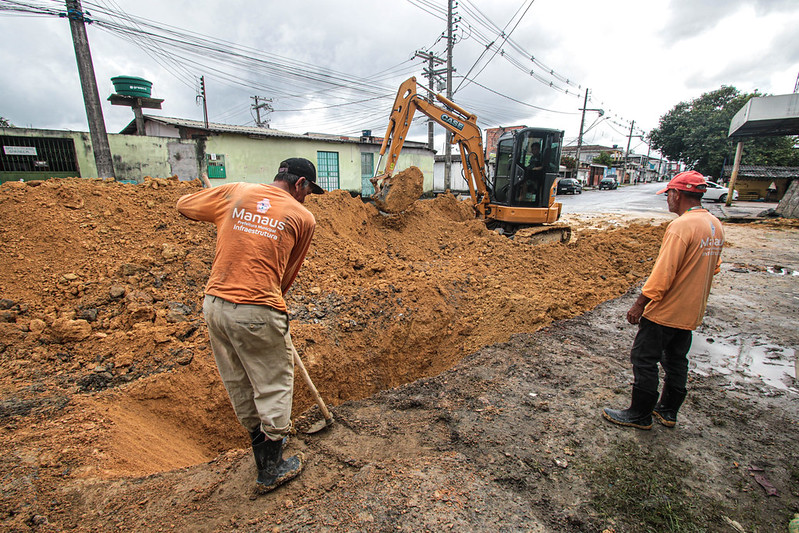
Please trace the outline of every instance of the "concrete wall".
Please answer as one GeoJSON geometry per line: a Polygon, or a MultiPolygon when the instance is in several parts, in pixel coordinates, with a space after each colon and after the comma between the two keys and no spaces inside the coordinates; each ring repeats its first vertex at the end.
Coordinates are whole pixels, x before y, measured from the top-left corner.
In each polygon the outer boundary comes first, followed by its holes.
{"type": "MultiPolygon", "coordinates": [[[[419,148],[407,146],[407,142],[401,152],[396,165],[394,175],[412,166],[419,168],[423,175],[423,192],[428,193],[434,190],[434,153],[426,148],[419,148]]],[[[360,144],[359,149],[366,153],[374,153],[374,164],[378,165],[380,145],[372,144],[360,144]]],[[[380,163],[380,171],[384,171],[387,159],[385,155],[380,163]]],[[[360,177],[360,151],[356,161],[358,174],[360,177]]]]}
{"type": "Polygon", "coordinates": [[[775,201],[783,197],[791,180],[787,178],[767,179],[751,179],[741,178],[736,180],[735,189],[738,191],[740,200],[750,200],[765,199],[775,201]],[[769,186],[773,183],[776,189],[771,196],[769,193],[769,186]]]}
{"type": "MultiPolygon", "coordinates": [[[[361,193],[361,151],[375,153],[375,165],[378,157],[379,146],[371,143],[341,142],[293,137],[252,137],[234,133],[210,135],[204,138],[180,139],[171,134],[163,137],[109,134],[109,142],[117,180],[141,181],[145,176],[166,177],[176,175],[183,180],[197,179],[206,168],[205,154],[225,155],[225,179],[211,179],[212,185],[238,181],[271,183],[281,161],[290,157],[304,157],[317,164],[317,152],[334,152],[338,154],[339,168],[339,188],[356,193],[361,193]]],[[[79,176],[87,178],[96,177],[97,173],[89,132],[83,132],[14,128],[0,128],[0,134],[17,136],[71,138],[74,143],[79,176]]],[[[416,165],[425,175],[424,192],[433,190],[433,171],[434,153],[424,148],[406,147],[400,156],[397,166],[400,170],[416,165]]],[[[167,128],[161,130],[162,135],[173,133],[167,128]]],[[[36,179],[46,179],[50,177],[43,174],[36,179]]]]}
{"type": "MultiPolygon", "coordinates": [[[[454,193],[460,192],[463,193],[469,193],[469,187],[463,176],[463,168],[460,161],[452,161],[451,168],[450,191],[454,193]]],[[[435,162],[433,190],[437,192],[442,192],[446,189],[444,188],[445,174],[445,162],[440,161],[435,162]]]]}
{"type": "MultiPolygon", "coordinates": [[[[115,172],[117,179],[140,181],[144,176],[167,177],[175,174],[169,161],[168,143],[172,143],[176,140],[163,138],[125,135],[109,134],[109,143],[115,172]]],[[[73,140],[78,169],[77,176],[87,178],[98,177],[92,146],[90,134],[86,132],[16,128],[1,128],[0,134],[23,137],[56,138],[69,138],[73,140]]],[[[51,177],[46,172],[38,176],[26,176],[25,179],[47,179],[51,177]]],[[[178,141],[192,145],[192,152],[196,152],[196,141],[178,141]]],[[[198,177],[196,171],[194,177],[198,177]]]]}

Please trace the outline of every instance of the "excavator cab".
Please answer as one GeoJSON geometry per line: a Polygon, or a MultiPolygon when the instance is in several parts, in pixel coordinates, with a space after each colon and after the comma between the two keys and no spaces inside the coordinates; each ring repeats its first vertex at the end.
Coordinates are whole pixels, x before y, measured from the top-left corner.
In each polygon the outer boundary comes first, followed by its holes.
{"type": "Polygon", "coordinates": [[[563,132],[559,130],[532,128],[526,128],[506,133],[499,139],[492,186],[493,193],[492,203],[503,206],[534,208],[549,208],[552,202],[552,189],[557,179],[560,162],[563,132]]]}

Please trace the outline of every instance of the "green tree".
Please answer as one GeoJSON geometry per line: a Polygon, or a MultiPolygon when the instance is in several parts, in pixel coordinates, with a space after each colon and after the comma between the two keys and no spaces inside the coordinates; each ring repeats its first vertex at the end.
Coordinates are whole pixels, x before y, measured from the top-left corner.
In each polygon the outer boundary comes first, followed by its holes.
{"type": "Polygon", "coordinates": [[[576,165],[576,161],[574,157],[568,156],[563,156],[562,155],[560,164],[562,165],[568,169],[574,169],[576,165]]]}
{"type": "Polygon", "coordinates": [[[1,116],[0,117],[0,127],[13,127],[13,125],[5,118],[1,116]]]}
{"type": "Polygon", "coordinates": [[[611,156],[608,152],[603,151],[591,161],[595,164],[603,165],[609,168],[613,166],[613,160],[611,156]]]}
{"type": "MultiPolygon", "coordinates": [[[[732,164],[736,142],[727,138],[731,119],[751,97],[764,96],[756,92],[749,94],[740,92],[734,87],[723,85],[720,89],[703,94],[699,98],[686,102],[681,102],[660,119],[659,126],[651,131],[649,136],[652,146],[672,161],[681,161],[688,167],[707,175],[718,176],[726,157],[727,165],[732,164]]],[[[746,139],[741,164],[779,166],[799,166],[799,150],[794,148],[798,138],[790,136],[764,137],[746,139]]]]}

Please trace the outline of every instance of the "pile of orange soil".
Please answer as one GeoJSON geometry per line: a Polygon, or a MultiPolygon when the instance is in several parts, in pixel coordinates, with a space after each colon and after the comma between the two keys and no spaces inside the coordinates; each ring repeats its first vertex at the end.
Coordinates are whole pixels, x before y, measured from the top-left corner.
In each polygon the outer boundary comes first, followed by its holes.
{"type": "MultiPolygon", "coordinates": [[[[26,441],[49,448],[45,455],[78,475],[142,475],[211,459],[227,449],[247,445],[216,372],[201,315],[201,299],[213,256],[215,227],[185,219],[174,208],[177,198],[200,187],[199,182],[153,179],[139,185],[84,179],[61,179],[34,184],[7,183],[0,187],[0,240],[0,356],[1,438],[7,446],[23,446],[26,441]],[[43,443],[38,436],[45,427],[50,437],[43,443]],[[159,446],[142,448],[142,442],[157,442],[159,446]]],[[[415,202],[398,216],[385,217],[371,204],[340,190],[307,199],[318,225],[306,262],[288,296],[293,339],[322,395],[332,406],[449,369],[465,355],[486,345],[506,341],[513,333],[532,332],[556,320],[574,316],[624,292],[649,273],[664,229],[645,225],[582,233],[568,245],[531,246],[488,231],[469,206],[450,195],[415,202]]],[[[301,379],[295,386],[295,414],[314,405],[301,379]]]]}

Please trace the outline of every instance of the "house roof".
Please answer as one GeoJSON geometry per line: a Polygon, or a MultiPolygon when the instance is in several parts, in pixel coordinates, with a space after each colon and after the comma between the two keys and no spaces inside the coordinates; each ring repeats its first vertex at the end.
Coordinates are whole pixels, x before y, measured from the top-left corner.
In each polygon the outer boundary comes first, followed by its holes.
{"type": "MultiPolygon", "coordinates": [[[[799,178],[799,167],[776,167],[745,165],[740,165],[738,173],[738,179],[760,179],[767,180],[793,178],[799,178]]],[[[724,176],[731,176],[733,165],[726,165],[724,168],[724,176]]]]}
{"type": "MultiPolygon", "coordinates": [[[[299,134],[268,128],[224,124],[209,122],[207,128],[204,121],[151,115],[144,115],[145,121],[150,121],[178,128],[186,128],[217,133],[225,133],[259,137],[302,139],[308,139],[320,141],[330,141],[361,144],[365,143],[378,144],[382,143],[382,137],[368,137],[368,141],[361,137],[350,137],[350,136],[308,132],[303,134],[299,134]]],[[[137,130],[134,119],[119,133],[124,134],[136,134],[137,130]]],[[[406,141],[405,145],[409,147],[426,147],[426,143],[406,141]]]]}

